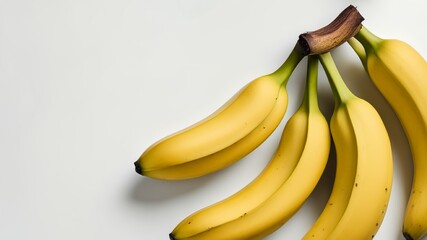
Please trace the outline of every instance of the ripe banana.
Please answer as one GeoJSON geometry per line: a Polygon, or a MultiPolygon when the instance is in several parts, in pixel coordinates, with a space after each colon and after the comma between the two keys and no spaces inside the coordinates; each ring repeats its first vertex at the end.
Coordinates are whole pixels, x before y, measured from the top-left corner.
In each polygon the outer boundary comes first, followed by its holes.
{"type": "Polygon", "coordinates": [[[159,179],[177,180],[198,177],[221,169],[233,163],[248,154],[261,144],[277,127],[285,114],[287,105],[287,97],[286,84],[291,74],[303,57],[299,45],[297,44],[283,65],[274,72],[251,81],[215,112],[203,120],[189,127],[156,142],[147,149],[135,163],[135,171],[142,175],[159,179]]]}
{"type": "Polygon", "coordinates": [[[318,58],[309,56],[306,92],[304,99],[300,107],[289,120],[286,125],[276,152],[264,170],[251,183],[235,194],[217,203],[192,214],[177,225],[170,235],[170,239],[181,240],[211,239],[215,240],[228,239],[259,239],[272,233],[287,221],[303,204],[315,187],[322,174],[328,159],[330,144],[330,137],[329,128],[326,120],[319,109],[317,99],[317,72],[318,58]]]}
{"type": "Polygon", "coordinates": [[[349,41],[350,44],[361,59],[365,68],[373,82],[394,110],[400,121],[407,136],[412,154],[414,167],[414,171],[411,194],[407,206],[403,226],[403,233],[406,239],[419,239],[426,235],[427,231],[427,120],[427,63],[421,55],[413,48],[407,44],[399,40],[381,39],[369,31],[366,27],[362,27],[358,34],[354,38],[349,41]]]}
{"type": "Polygon", "coordinates": [[[353,94],[346,86],[340,75],[330,54],[330,53],[319,56],[333,90],[336,104],[330,123],[330,127],[337,154],[336,172],[333,189],[329,199],[323,211],[313,226],[302,239],[372,239],[379,228],[385,214],[390,196],[392,182],[393,166],[391,146],[387,131],[378,113],[369,103],[353,94]]]}

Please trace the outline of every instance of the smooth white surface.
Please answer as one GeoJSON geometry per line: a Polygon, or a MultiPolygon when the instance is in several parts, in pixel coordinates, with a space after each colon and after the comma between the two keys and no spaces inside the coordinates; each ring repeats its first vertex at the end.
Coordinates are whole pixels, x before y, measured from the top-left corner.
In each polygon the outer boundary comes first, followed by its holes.
{"type": "MultiPolygon", "coordinates": [[[[250,181],[262,170],[275,148],[283,125],[299,104],[305,75],[305,60],[298,68],[289,82],[289,106],[285,119],[273,136],[249,156],[223,171],[193,180],[174,182],[158,181],[139,176],[134,172],[133,163],[151,143],[202,118],[212,112],[248,81],[274,70],[287,57],[299,34],[324,26],[349,4],[355,5],[366,19],[364,24],[382,38],[399,38],[411,44],[426,58],[427,54],[426,14],[427,2],[420,0],[367,0],[351,1],[333,0],[315,1],[174,0],[115,1],[75,0],[58,1],[48,0],[2,0],[0,7],[0,239],[74,240],[79,239],[164,239],[178,222],[192,212],[232,194],[250,181]]],[[[409,190],[412,167],[409,150],[402,130],[392,111],[367,78],[357,58],[347,44],[332,52],[339,67],[352,90],[372,103],[383,117],[391,136],[395,157],[395,175],[390,206],[376,240],[400,239],[401,220],[409,190]]],[[[286,225],[266,239],[299,239],[315,220],[327,198],[332,184],[333,168],[329,166],[318,187],[302,209],[286,225]]],[[[325,114],[330,116],[333,106],[332,98],[324,73],[320,69],[320,101],[325,114]]]]}

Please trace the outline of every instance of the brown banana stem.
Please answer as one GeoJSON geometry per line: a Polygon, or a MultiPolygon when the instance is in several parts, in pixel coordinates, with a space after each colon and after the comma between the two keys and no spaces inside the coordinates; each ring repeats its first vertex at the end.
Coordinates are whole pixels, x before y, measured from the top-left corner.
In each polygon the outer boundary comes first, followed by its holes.
{"type": "Polygon", "coordinates": [[[304,55],[309,55],[322,54],[328,52],[342,44],[355,35],[360,29],[362,25],[363,17],[356,8],[352,5],[351,5],[345,9],[329,24],[324,27],[317,30],[301,34],[298,41],[303,50],[304,55]]]}

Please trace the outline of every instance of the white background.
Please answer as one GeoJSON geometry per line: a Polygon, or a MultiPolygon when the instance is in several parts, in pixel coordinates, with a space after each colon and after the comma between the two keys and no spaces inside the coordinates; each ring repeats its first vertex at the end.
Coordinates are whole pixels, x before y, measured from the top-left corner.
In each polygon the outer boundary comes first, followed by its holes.
{"type": "MultiPolygon", "coordinates": [[[[306,60],[299,66],[288,84],[289,106],[285,119],[274,134],[253,153],[225,170],[193,180],[173,182],[153,180],[134,173],[133,161],[154,141],[201,119],[213,111],[250,80],[275,70],[289,54],[299,34],[325,26],[350,4],[355,5],[366,19],[363,24],[382,38],[399,38],[411,44],[426,58],[427,54],[426,14],[427,2],[422,0],[325,0],[321,1],[257,0],[126,0],[122,1],[70,0],[1,0],[0,8],[0,239],[41,239],[45,240],[106,239],[164,239],[178,222],[192,212],[230,195],[251,181],[263,168],[274,151],[284,124],[299,104],[304,83],[306,60]]],[[[367,78],[358,59],[347,44],[332,52],[338,66],[351,89],[374,105],[383,117],[390,134],[394,150],[395,175],[390,206],[376,239],[403,239],[400,234],[403,211],[410,188],[412,165],[407,142],[395,115],[367,78]]],[[[332,185],[333,164],[330,164],[314,193],[299,212],[286,225],[266,239],[300,239],[322,209],[332,185]]],[[[320,99],[322,110],[329,117],[333,108],[331,93],[324,74],[320,67],[320,99]]]]}

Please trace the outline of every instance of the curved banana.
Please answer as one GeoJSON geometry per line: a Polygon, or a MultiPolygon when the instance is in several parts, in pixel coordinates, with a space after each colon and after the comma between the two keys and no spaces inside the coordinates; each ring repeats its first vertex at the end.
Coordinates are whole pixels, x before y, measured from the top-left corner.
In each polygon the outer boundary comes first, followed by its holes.
{"type": "Polygon", "coordinates": [[[330,146],[329,128],[326,120],[319,109],[317,99],[317,57],[309,57],[308,78],[305,97],[300,107],[286,124],[278,147],[275,154],[261,174],[243,189],[231,196],[217,203],[192,214],[177,225],[170,235],[171,239],[181,240],[210,239],[216,240],[227,239],[259,239],[273,232],[287,221],[300,207],[305,201],[313,190],[321,176],[327,162],[330,146]]]}
{"type": "Polygon", "coordinates": [[[275,129],[281,121],[285,113],[287,105],[287,99],[286,84],[292,72],[303,57],[299,45],[297,44],[283,65],[277,70],[271,74],[260,77],[250,82],[237,93],[225,104],[214,113],[203,120],[187,128],[158,141],[149,147],[135,163],[135,170],[139,174],[154,178],[170,180],[192,178],[207,174],[223,168],[233,163],[248,154],[261,144],[275,129]]]}
{"type": "Polygon", "coordinates": [[[403,226],[403,233],[406,239],[419,239],[426,235],[427,231],[427,173],[427,130],[427,63],[421,55],[409,45],[399,40],[381,39],[370,32],[363,26],[359,33],[355,36],[357,40],[353,39],[349,42],[361,59],[365,68],[373,82],[394,110],[400,121],[407,136],[412,154],[414,167],[414,171],[411,194],[407,206],[403,226]]]}
{"type": "Polygon", "coordinates": [[[333,89],[336,105],[331,119],[330,126],[333,140],[335,144],[337,155],[336,174],[333,188],[325,208],[313,226],[305,235],[303,239],[348,239],[351,235],[351,239],[372,239],[381,224],[387,208],[392,184],[393,166],[391,146],[387,131],[377,111],[366,101],[357,97],[347,88],[338,71],[329,52],[320,56],[321,61],[333,89]]]}
{"type": "Polygon", "coordinates": [[[286,88],[282,87],[279,90],[279,94],[277,98],[277,102],[273,109],[263,121],[252,131],[242,139],[223,149],[217,152],[198,159],[180,164],[154,170],[147,170],[143,174],[152,178],[173,180],[176,179],[182,179],[198,177],[220,169],[232,163],[234,159],[241,159],[251,151],[261,144],[276,128],[280,123],[286,111],[287,105],[287,95],[286,88]]]}

